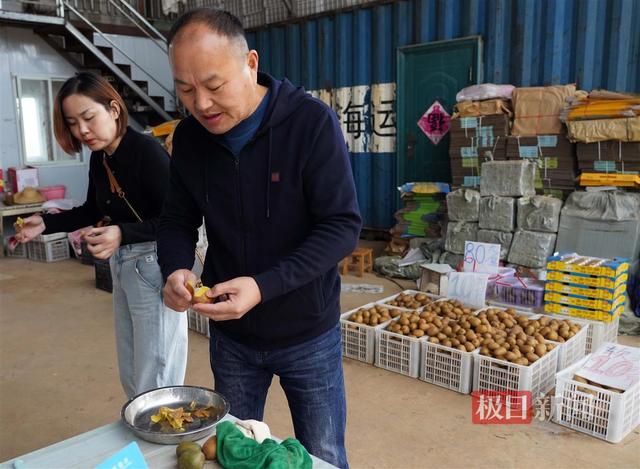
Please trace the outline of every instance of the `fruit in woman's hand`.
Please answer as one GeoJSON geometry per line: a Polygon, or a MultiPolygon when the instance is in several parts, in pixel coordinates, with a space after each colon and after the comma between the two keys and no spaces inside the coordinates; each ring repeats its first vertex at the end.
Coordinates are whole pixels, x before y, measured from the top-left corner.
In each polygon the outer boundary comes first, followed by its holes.
{"type": "Polygon", "coordinates": [[[20,218],[22,217],[17,217],[17,219],[15,223],[14,222],[14,227],[17,233],[19,233],[24,227],[24,219],[20,218]]]}

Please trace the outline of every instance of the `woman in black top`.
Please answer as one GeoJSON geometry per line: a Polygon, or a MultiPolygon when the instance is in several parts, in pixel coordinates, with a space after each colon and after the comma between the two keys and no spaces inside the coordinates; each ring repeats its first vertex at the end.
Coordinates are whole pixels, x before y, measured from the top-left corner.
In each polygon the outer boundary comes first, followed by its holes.
{"type": "Polygon", "coordinates": [[[109,259],[113,283],[113,304],[120,378],[126,394],[129,398],[149,389],[183,383],[187,356],[187,328],[186,315],[175,312],[164,306],[161,294],[162,278],[156,256],[156,228],[169,178],[169,158],[163,148],[152,138],[139,133],[127,126],[128,114],[123,100],[107,81],[94,74],[83,72],[66,81],[56,97],[54,108],[54,123],[56,140],[67,153],[79,152],[83,144],[92,150],[90,162],[87,201],[81,206],[59,214],[28,217],[17,237],[20,242],[27,242],[39,234],[73,230],[93,225],[107,217],[112,221],[109,226],[88,228],[84,236],[88,249],[97,259],[109,259]]]}

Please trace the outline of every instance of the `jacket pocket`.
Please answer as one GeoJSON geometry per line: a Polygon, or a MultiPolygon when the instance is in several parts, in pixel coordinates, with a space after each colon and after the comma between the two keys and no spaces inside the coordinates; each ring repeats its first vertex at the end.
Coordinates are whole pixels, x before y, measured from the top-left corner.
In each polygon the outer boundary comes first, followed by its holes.
{"type": "Polygon", "coordinates": [[[304,306],[314,312],[321,313],[325,307],[325,302],[323,286],[323,276],[315,279],[311,282],[293,291],[292,296],[297,297],[304,306]]]}

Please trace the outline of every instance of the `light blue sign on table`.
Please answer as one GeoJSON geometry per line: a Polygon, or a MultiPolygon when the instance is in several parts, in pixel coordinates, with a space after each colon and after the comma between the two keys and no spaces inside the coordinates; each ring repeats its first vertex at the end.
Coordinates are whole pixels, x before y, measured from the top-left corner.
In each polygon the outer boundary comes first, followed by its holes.
{"type": "Polygon", "coordinates": [[[148,466],[140,449],[136,442],[132,442],[113,456],[103,462],[94,469],[149,469],[148,466]]]}

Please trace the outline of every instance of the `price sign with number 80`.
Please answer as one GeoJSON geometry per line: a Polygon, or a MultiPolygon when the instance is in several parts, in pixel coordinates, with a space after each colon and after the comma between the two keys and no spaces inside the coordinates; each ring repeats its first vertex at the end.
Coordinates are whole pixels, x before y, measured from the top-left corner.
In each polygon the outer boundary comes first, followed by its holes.
{"type": "Polygon", "coordinates": [[[497,273],[499,268],[500,249],[502,248],[496,244],[465,241],[464,270],[466,272],[493,273],[497,273]]]}

